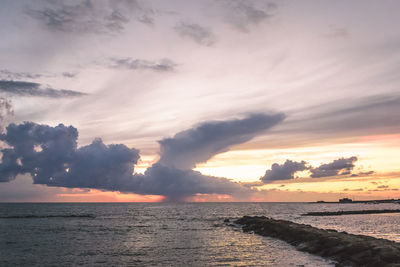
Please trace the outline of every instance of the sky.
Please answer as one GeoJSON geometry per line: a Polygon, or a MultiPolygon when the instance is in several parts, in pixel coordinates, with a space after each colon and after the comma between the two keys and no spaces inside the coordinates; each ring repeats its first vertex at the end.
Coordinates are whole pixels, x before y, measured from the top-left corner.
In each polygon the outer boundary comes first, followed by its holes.
{"type": "Polygon", "coordinates": [[[205,0],[197,1],[81,0],[55,1],[49,0],[22,1],[3,0],[0,12],[0,132],[0,202],[11,202],[206,201],[334,201],[346,196],[358,200],[400,198],[400,72],[400,34],[399,1],[313,1],[205,0]]]}

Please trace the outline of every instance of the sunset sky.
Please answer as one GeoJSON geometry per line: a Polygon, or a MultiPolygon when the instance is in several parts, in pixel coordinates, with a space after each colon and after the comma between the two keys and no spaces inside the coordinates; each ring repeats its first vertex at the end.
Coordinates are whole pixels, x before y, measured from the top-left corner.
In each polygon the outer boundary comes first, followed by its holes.
{"type": "Polygon", "coordinates": [[[100,0],[68,1],[48,0],[22,1],[4,0],[0,9],[0,105],[2,162],[0,166],[0,201],[16,202],[27,201],[297,201],[336,200],[343,197],[362,199],[400,198],[400,30],[400,1],[284,1],[230,0],[172,1],[100,0]]]}

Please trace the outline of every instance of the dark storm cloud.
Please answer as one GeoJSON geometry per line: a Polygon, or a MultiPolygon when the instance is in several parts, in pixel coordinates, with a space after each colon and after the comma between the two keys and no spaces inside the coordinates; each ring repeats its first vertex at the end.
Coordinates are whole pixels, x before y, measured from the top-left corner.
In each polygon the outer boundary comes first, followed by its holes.
{"type": "MultiPolygon", "coordinates": [[[[48,126],[44,126],[26,122],[20,125],[10,124],[7,128],[7,132],[1,135],[1,140],[11,147],[7,148],[1,150],[2,154],[2,162],[0,165],[0,181],[9,181],[15,178],[16,174],[31,173],[33,177],[37,177],[37,172],[51,172],[47,169],[62,169],[64,164],[70,157],[71,153],[76,147],[76,139],[78,134],[75,128],[60,125],[54,128],[48,126]],[[46,160],[49,155],[54,156],[47,164],[46,160]],[[40,152],[36,152],[36,147],[45,148],[40,152]]],[[[41,175],[37,178],[41,179],[41,175]]]]}
{"type": "Polygon", "coordinates": [[[153,24],[152,14],[152,10],[143,7],[138,1],[132,0],[98,0],[94,1],[88,0],[67,2],[59,1],[45,1],[43,6],[30,7],[26,9],[26,14],[36,20],[50,30],[65,32],[88,33],[114,33],[122,31],[132,18],[144,24],[153,24]]]}
{"type": "Polygon", "coordinates": [[[138,59],[126,58],[111,58],[110,61],[109,67],[117,69],[126,69],[139,70],[143,69],[144,70],[149,69],[147,70],[162,71],[172,71],[175,69],[176,65],[172,60],[168,59],[162,59],[158,61],[154,61],[138,59]]]}
{"type": "Polygon", "coordinates": [[[11,147],[2,150],[3,157],[0,165],[1,181],[8,181],[14,179],[17,174],[30,173],[35,184],[44,184],[52,186],[98,188],[103,189],[115,187],[125,179],[131,177],[133,170],[133,166],[139,158],[138,150],[134,149],[130,149],[123,145],[104,145],[100,139],[96,139],[89,145],[77,149],[77,142],[78,132],[73,126],[67,127],[61,124],[55,127],[51,127],[46,125],[40,125],[30,122],[26,122],[20,125],[10,124],[7,128],[7,132],[1,136],[1,140],[11,147]]]}
{"type": "Polygon", "coordinates": [[[305,161],[297,162],[289,160],[286,160],[284,164],[281,164],[275,163],[272,165],[270,170],[267,170],[264,176],[259,179],[264,183],[267,183],[278,180],[287,180],[294,179],[294,174],[299,171],[303,171],[309,169],[308,165],[305,161]]]}
{"type": "MultiPolygon", "coordinates": [[[[18,125],[10,124],[7,128],[7,132],[1,135],[0,140],[6,143],[7,148],[2,149],[2,161],[0,165],[0,182],[7,182],[13,180],[17,175],[27,173],[31,175],[35,184],[41,184],[49,186],[76,188],[88,188],[129,193],[163,195],[170,201],[183,201],[188,197],[197,194],[227,194],[243,198],[249,196],[253,190],[238,183],[233,182],[225,178],[207,176],[192,170],[183,170],[157,163],[147,169],[144,175],[134,174],[134,165],[139,161],[139,151],[121,144],[115,145],[105,145],[100,139],[96,139],[89,145],[77,148],[78,130],[72,126],[68,127],[61,124],[55,127],[40,125],[30,122],[26,122],[18,125]]],[[[243,123],[243,127],[255,126],[251,123],[243,123]]]]}
{"type": "Polygon", "coordinates": [[[226,20],[237,29],[241,31],[246,32],[250,30],[251,26],[259,24],[262,22],[267,20],[274,16],[273,12],[278,6],[274,3],[261,1],[241,0],[229,0],[225,1],[221,1],[218,3],[222,4],[224,11],[226,20]]]}
{"type": "Polygon", "coordinates": [[[173,137],[164,139],[159,142],[161,147],[160,152],[160,163],[163,165],[183,169],[192,169],[198,163],[204,162],[216,154],[227,151],[231,146],[246,142],[268,129],[283,121],[285,117],[282,113],[269,115],[261,114],[253,114],[243,119],[235,119],[227,121],[213,121],[203,123],[191,129],[180,132],[173,137]]]}
{"type": "Polygon", "coordinates": [[[197,43],[201,45],[210,46],[214,44],[216,40],[214,34],[208,29],[199,25],[194,23],[181,22],[175,26],[174,29],[179,35],[185,38],[189,38],[193,40],[197,43]]]}
{"type": "Polygon", "coordinates": [[[312,168],[311,171],[311,177],[313,178],[317,178],[333,176],[342,175],[346,175],[350,174],[355,165],[354,164],[355,161],[357,161],[357,157],[350,157],[348,158],[343,158],[337,159],[331,162],[332,163],[323,164],[316,168],[312,168]]]}
{"type": "Polygon", "coordinates": [[[13,95],[22,96],[41,97],[58,98],[62,98],[79,97],[87,94],[81,92],[69,90],[58,90],[48,87],[42,85],[38,83],[21,81],[4,80],[0,80],[0,93],[4,93],[11,96],[13,95]]]}
{"type": "Polygon", "coordinates": [[[197,194],[228,194],[238,198],[246,199],[255,190],[245,187],[238,183],[230,181],[229,179],[204,175],[199,172],[191,170],[182,170],[171,167],[164,166],[159,163],[157,163],[147,169],[144,175],[135,175],[137,185],[135,189],[137,193],[146,194],[156,194],[166,196],[168,201],[183,201],[188,197],[197,194]]]}

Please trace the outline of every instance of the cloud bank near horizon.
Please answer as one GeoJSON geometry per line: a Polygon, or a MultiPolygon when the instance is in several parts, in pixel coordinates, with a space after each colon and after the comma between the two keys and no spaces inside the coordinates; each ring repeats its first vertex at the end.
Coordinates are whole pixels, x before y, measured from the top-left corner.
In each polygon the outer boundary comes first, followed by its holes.
{"type": "Polygon", "coordinates": [[[350,175],[354,177],[360,175],[369,175],[374,173],[373,171],[363,172],[356,174],[351,173],[355,166],[355,162],[359,159],[355,156],[347,158],[341,157],[343,158],[336,159],[329,163],[323,164],[317,167],[313,167],[308,163],[304,161],[299,162],[287,160],[282,164],[275,163],[271,165],[271,169],[267,170],[264,176],[259,179],[263,183],[270,183],[275,181],[284,180],[290,180],[295,179],[294,175],[298,172],[309,170],[310,172],[310,178],[336,177],[337,176],[350,175]]]}

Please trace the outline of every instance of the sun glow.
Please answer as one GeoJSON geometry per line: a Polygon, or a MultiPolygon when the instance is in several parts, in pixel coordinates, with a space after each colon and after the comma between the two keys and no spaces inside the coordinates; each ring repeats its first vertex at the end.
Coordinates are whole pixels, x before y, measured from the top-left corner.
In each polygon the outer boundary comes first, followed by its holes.
{"type": "MultiPolygon", "coordinates": [[[[357,156],[358,160],[354,171],[357,172],[373,171],[382,173],[400,171],[400,159],[397,155],[400,150],[400,144],[396,134],[387,136],[361,137],[358,142],[350,143],[339,143],[316,146],[286,148],[284,149],[249,149],[233,150],[216,155],[207,162],[196,166],[196,170],[208,175],[231,178],[236,181],[248,182],[257,181],[273,163],[282,163],[287,159],[298,161],[304,160],[314,166],[329,162],[339,157],[346,157],[357,156]]],[[[306,172],[297,174],[301,177],[307,177],[306,172]]]]}

